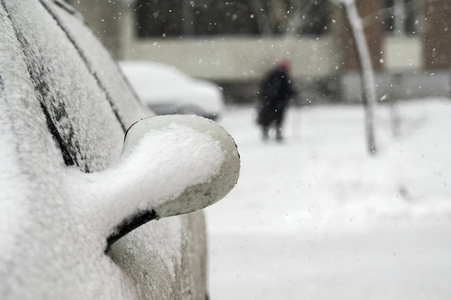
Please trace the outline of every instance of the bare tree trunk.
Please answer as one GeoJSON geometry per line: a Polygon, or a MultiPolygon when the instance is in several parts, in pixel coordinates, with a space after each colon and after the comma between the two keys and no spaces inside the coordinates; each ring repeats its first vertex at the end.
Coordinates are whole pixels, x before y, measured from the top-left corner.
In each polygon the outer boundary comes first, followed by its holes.
{"type": "Polygon", "coordinates": [[[393,11],[394,19],[394,26],[393,31],[396,36],[403,36],[404,18],[405,9],[404,8],[404,1],[402,0],[395,0],[394,3],[393,11]]]}
{"type": "Polygon", "coordinates": [[[400,128],[401,120],[399,112],[398,104],[398,100],[401,98],[403,85],[402,78],[402,74],[397,72],[394,76],[394,92],[393,92],[391,97],[390,98],[390,115],[391,121],[392,133],[394,137],[399,137],[400,135],[400,128]]]}
{"type": "MultiPolygon", "coordinates": [[[[303,7],[300,1],[292,1],[290,9],[290,12],[287,24],[287,38],[291,38],[297,35],[298,32],[297,32],[301,24],[302,20],[302,15],[303,7]]],[[[312,3],[314,2],[308,2],[307,6],[308,5],[312,3]]]]}
{"type": "Polygon", "coordinates": [[[271,12],[270,16],[271,16],[272,31],[281,34],[285,34],[287,30],[287,26],[288,22],[286,16],[287,18],[287,7],[285,6],[285,2],[282,0],[274,0],[270,2],[271,4],[271,12]]]}
{"type": "Polygon", "coordinates": [[[262,35],[270,35],[271,33],[271,27],[269,21],[269,12],[266,7],[264,0],[251,0],[249,1],[252,11],[254,12],[254,16],[256,19],[259,30],[262,35]]]}
{"type": "Polygon", "coordinates": [[[363,29],[362,22],[357,10],[356,4],[354,0],[345,0],[339,2],[343,3],[346,10],[346,14],[352,29],[357,48],[357,54],[359,62],[360,62],[362,78],[362,98],[365,109],[365,124],[367,141],[367,145],[369,153],[374,154],[376,153],[376,146],[374,128],[374,108],[376,104],[376,95],[374,74],[369,49],[363,29]]]}
{"type": "Polygon", "coordinates": [[[184,35],[191,36],[194,34],[193,25],[194,18],[193,17],[193,9],[191,4],[190,1],[184,1],[183,0],[182,5],[183,25],[184,35]]]}

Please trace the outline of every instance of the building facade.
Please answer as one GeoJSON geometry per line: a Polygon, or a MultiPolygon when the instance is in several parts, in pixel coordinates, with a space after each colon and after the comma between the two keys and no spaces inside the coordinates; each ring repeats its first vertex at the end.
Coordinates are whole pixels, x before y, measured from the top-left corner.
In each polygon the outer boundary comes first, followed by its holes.
{"type": "MultiPolygon", "coordinates": [[[[292,63],[294,76],[298,89],[302,91],[302,101],[358,101],[360,97],[359,66],[353,37],[344,9],[327,0],[315,1],[264,1],[254,0],[229,2],[206,0],[187,1],[177,0],[72,0],[72,5],[81,12],[87,22],[117,58],[123,60],[147,60],[163,62],[173,65],[193,76],[212,80],[223,86],[231,101],[254,101],[258,83],[265,72],[281,58],[288,58],[292,63]]],[[[373,68],[376,72],[377,89],[380,98],[396,97],[450,96],[451,44],[451,0],[356,0],[371,54],[373,68]]]]}

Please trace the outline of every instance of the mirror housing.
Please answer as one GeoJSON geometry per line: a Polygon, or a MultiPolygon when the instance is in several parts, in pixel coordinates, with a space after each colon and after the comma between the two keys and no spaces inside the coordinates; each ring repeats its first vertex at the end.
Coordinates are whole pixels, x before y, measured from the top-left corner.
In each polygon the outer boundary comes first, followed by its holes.
{"type": "Polygon", "coordinates": [[[232,137],[223,128],[213,121],[198,116],[176,115],[153,117],[141,120],[130,127],[126,134],[122,154],[118,164],[104,171],[85,175],[84,183],[77,182],[79,192],[85,192],[85,204],[94,209],[87,212],[95,214],[92,218],[96,220],[101,229],[101,233],[107,240],[106,251],[117,240],[132,230],[151,220],[193,212],[206,207],[222,199],[235,185],[239,176],[240,160],[236,145],[232,137]]]}
{"type": "MultiPolygon", "coordinates": [[[[144,119],[132,125],[126,134],[121,161],[126,161],[131,154],[140,156],[138,144],[142,143],[147,134],[152,131],[159,131],[164,132],[164,139],[169,142],[169,146],[175,144],[177,139],[190,139],[185,144],[191,148],[191,154],[188,148],[182,149],[185,158],[192,161],[187,165],[182,163],[179,151],[174,151],[170,162],[174,172],[181,172],[183,167],[191,177],[191,182],[186,182],[177,197],[170,196],[161,201],[152,202],[152,207],[160,218],[173,216],[192,212],[206,207],[222,199],[235,185],[238,179],[240,167],[240,160],[236,144],[228,132],[216,123],[203,117],[182,115],[170,115],[144,119]],[[178,135],[172,142],[169,135],[178,135]],[[197,172],[203,174],[193,174],[194,169],[185,168],[197,168],[197,172]]],[[[171,177],[176,174],[166,174],[171,177]]],[[[189,180],[183,178],[184,182],[189,180]]]]}

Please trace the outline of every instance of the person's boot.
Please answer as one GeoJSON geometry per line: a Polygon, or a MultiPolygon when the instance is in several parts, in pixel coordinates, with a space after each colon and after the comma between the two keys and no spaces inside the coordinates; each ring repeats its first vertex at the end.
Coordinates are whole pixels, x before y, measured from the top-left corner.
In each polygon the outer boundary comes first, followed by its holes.
{"type": "Polygon", "coordinates": [[[283,139],[281,128],[276,128],[276,140],[278,141],[282,141],[283,139]]]}
{"type": "Polygon", "coordinates": [[[262,127],[262,137],[263,141],[267,141],[269,138],[269,128],[267,127],[262,127]]]}

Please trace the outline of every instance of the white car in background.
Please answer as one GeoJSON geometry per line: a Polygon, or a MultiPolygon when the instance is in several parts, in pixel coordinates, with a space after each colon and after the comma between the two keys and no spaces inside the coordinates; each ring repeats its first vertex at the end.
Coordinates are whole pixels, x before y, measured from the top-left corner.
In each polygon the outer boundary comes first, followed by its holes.
{"type": "Polygon", "coordinates": [[[209,118],[214,120],[218,118],[224,106],[223,94],[218,86],[213,83],[203,80],[195,79],[191,77],[174,67],[166,64],[154,62],[142,61],[122,61],[120,64],[121,68],[135,90],[140,99],[158,115],[175,114],[193,114],[209,118]]]}

